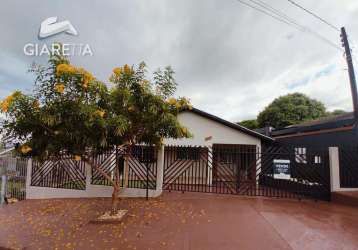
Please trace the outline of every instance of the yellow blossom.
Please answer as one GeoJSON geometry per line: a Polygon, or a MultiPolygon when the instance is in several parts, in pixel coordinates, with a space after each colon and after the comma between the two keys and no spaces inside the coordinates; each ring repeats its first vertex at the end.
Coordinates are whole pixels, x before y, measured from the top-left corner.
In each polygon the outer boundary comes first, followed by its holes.
{"type": "Polygon", "coordinates": [[[181,127],[181,131],[183,135],[187,135],[188,133],[188,129],[185,127],[181,127]]]}
{"type": "Polygon", "coordinates": [[[175,105],[176,108],[179,109],[181,108],[181,105],[178,101],[175,105]]]}
{"type": "Polygon", "coordinates": [[[76,161],[81,161],[81,156],[79,155],[74,155],[75,162],[76,161]]]}
{"type": "Polygon", "coordinates": [[[59,64],[56,68],[56,73],[59,77],[60,76],[63,74],[73,74],[77,72],[75,71],[77,71],[75,67],[69,64],[59,64]]]}
{"type": "Polygon", "coordinates": [[[60,83],[56,84],[55,84],[54,88],[56,92],[61,93],[65,92],[64,91],[64,87],[65,88],[64,84],[60,83]]]}
{"type": "Polygon", "coordinates": [[[91,81],[95,78],[94,77],[90,72],[86,72],[84,75],[84,79],[88,79],[86,80],[91,81]]]}
{"type": "Polygon", "coordinates": [[[5,101],[4,99],[1,103],[1,108],[2,112],[8,112],[9,107],[11,104],[13,100],[13,96],[12,95],[7,97],[6,96],[5,101]]]}
{"type": "Polygon", "coordinates": [[[20,152],[23,154],[27,154],[28,152],[32,151],[32,148],[30,146],[26,145],[22,145],[20,148],[20,152]]]}
{"type": "Polygon", "coordinates": [[[37,100],[36,99],[33,103],[33,107],[36,109],[38,109],[40,105],[39,101],[37,100]]]}
{"type": "Polygon", "coordinates": [[[1,111],[6,113],[7,112],[15,97],[21,95],[21,92],[19,91],[14,92],[12,95],[11,95],[7,97],[2,101],[0,105],[1,111]]]}
{"type": "Polygon", "coordinates": [[[87,88],[89,83],[94,79],[93,75],[91,73],[87,72],[85,72],[83,76],[83,85],[81,85],[85,88],[87,88]]]}
{"type": "Polygon", "coordinates": [[[78,68],[76,68],[77,73],[81,74],[85,74],[87,71],[82,67],[78,68]]]}
{"type": "Polygon", "coordinates": [[[193,108],[194,107],[190,104],[187,105],[187,106],[189,110],[192,110],[193,108]]]}
{"type": "Polygon", "coordinates": [[[101,116],[99,117],[104,117],[105,113],[106,112],[101,110],[97,110],[93,113],[96,115],[101,116]]]}
{"type": "Polygon", "coordinates": [[[120,76],[122,72],[122,69],[119,67],[117,67],[113,69],[113,73],[117,76],[120,76]]]}
{"type": "Polygon", "coordinates": [[[132,112],[133,110],[134,112],[135,108],[134,106],[130,106],[129,108],[128,106],[128,111],[132,112]]]}
{"type": "Polygon", "coordinates": [[[88,88],[88,81],[84,80],[83,84],[82,85],[83,88],[86,89],[88,88]]]}
{"type": "Polygon", "coordinates": [[[186,99],[186,98],[182,98],[181,97],[180,102],[182,106],[186,106],[190,104],[189,100],[186,99]]]}
{"type": "Polygon", "coordinates": [[[141,83],[142,86],[148,85],[149,83],[149,81],[147,80],[143,80],[141,83]]]}
{"type": "Polygon", "coordinates": [[[123,68],[125,74],[128,75],[132,74],[132,70],[130,66],[126,64],[125,64],[123,68]]]}
{"type": "Polygon", "coordinates": [[[178,101],[174,98],[169,98],[167,102],[168,103],[171,105],[175,105],[177,102],[178,101]]]}
{"type": "Polygon", "coordinates": [[[94,79],[93,75],[89,72],[84,69],[85,68],[79,67],[81,68],[75,68],[76,73],[82,76],[82,82],[83,80],[82,87],[84,88],[88,88],[89,83],[94,79]]]}

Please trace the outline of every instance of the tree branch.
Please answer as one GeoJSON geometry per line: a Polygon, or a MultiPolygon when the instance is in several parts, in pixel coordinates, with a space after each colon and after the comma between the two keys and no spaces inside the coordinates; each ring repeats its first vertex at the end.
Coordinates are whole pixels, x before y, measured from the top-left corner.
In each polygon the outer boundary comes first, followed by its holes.
{"type": "Polygon", "coordinates": [[[85,156],[84,159],[84,161],[88,163],[91,167],[95,169],[103,175],[113,186],[117,185],[112,179],[99,165],[94,163],[90,158],[91,157],[85,156]]]}

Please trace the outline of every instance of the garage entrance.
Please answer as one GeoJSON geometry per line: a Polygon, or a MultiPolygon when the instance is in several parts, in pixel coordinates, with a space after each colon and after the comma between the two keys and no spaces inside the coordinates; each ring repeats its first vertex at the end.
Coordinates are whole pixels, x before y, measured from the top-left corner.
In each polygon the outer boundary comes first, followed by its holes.
{"type": "Polygon", "coordinates": [[[164,157],[164,180],[163,189],[171,191],[216,193],[255,196],[262,196],[284,198],[298,198],[296,199],[309,198],[325,200],[330,200],[330,182],[328,158],[328,152],[316,152],[310,155],[305,152],[291,150],[280,147],[271,147],[261,151],[258,147],[251,145],[213,144],[213,147],[193,146],[166,146],[164,157]]]}

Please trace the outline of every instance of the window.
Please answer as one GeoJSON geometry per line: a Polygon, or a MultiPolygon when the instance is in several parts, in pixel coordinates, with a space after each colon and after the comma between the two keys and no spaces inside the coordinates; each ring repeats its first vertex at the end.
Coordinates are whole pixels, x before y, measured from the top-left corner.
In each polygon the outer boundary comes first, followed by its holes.
{"type": "Polygon", "coordinates": [[[301,148],[297,148],[293,149],[295,150],[295,161],[298,163],[307,164],[306,148],[300,147],[301,148]]]}
{"type": "Polygon", "coordinates": [[[315,164],[319,164],[322,163],[321,158],[321,156],[315,156],[314,158],[314,162],[315,164]]]}
{"type": "Polygon", "coordinates": [[[141,162],[143,163],[148,162],[153,163],[151,162],[156,162],[156,151],[154,147],[148,146],[134,146],[132,149],[132,155],[141,162]]]}
{"type": "Polygon", "coordinates": [[[234,163],[238,161],[238,153],[234,152],[230,152],[220,151],[217,154],[217,159],[218,161],[223,163],[230,164],[234,163]]]}
{"type": "Polygon", "coordinates": [[[178,148],[177,149],[177,159],[182,160],[194,160],[196,161],[200,159],[200,148],[188,147],[180,147],[178,148]]]}

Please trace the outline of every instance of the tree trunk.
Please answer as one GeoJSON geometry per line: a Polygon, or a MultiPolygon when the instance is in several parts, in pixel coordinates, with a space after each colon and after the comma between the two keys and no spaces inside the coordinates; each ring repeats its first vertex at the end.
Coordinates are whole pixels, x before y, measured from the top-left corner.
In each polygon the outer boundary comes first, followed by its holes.
{"type": "Polygon", "coordinates": [[[119,197],[119,193],[120,189],[119,186],[115,185],[116,186],[113,186],[112,200],[111,209],[111,213],[109,214],[113,215],[117,214],[118,209],[119,197]]]}
{"type": "Polygon", "coordinates": [[[114,177],[115,177],[113,188],[112,198],[112,202],[111,215],[113,215],[117,214],[118,208],[119,199],[120,183],[120,176],[119,163],[118,154],[117,152],[118,148],[116,148],[116,160],[115,173],[114,177]]]}
{"type": "MultiPolygon", "coordinates": [[[[120,187],[120,172],[118,158],[118,152],[119,146],[117,146],[116,149],[116,161],[115,174],[115,178],[116,179],[112,180],[111,176],[104,171],[101,167],[101,166],[97,164],[93,161],[89,155],[86,155],[84,158],[85,162],[89,164],[91,168],[95,169],[113,185],[113,190],[111,202],[111,210],[110,214],[113,215],[117,214],[118,210],[119,199],[120,187]]],[[[125,163],[127,159],[125,155],[124,158],[125,163]]]]}
{"type": "Polygon", "coordinates": [[[100,172],[100,174],[106,178],[113,186],[113,190],[111,204],[111,215],[115,215],[116,214],[118,210],[119,196],[120,186],[119,175],[119,171],[118,167],[116,167],[115,176],[115,180],[113,181],[111,177],[98,165],[93,162],[89,157],[85,157],[85,162],[88,163],[91,167],[91,168],[95,169],[100,172]]]}

